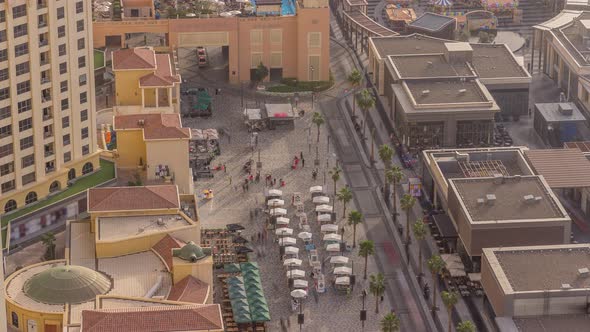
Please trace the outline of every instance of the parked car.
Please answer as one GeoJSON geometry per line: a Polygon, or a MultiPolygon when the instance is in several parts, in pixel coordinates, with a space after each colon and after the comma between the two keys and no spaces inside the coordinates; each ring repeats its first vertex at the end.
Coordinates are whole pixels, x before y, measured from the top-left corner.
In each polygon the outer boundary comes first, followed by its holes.
{"type": "Polygon", "coordinates": [[[208,57],[206,48],[202,47],[197,47],[196,51],[197,55],[198,65],[200,67],[204,67],[208,65],[208,57]]]}

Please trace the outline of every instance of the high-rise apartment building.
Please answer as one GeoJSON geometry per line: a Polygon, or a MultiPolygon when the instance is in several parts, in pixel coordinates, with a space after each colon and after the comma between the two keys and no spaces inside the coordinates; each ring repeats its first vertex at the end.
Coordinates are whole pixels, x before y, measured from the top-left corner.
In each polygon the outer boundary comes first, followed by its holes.
{"type": "Polygon", "coordinates": [[[91,0],[0,0],[0,215],[23,207],[67,187],[69,181],[98,169],[99,163],[96,138],[94,78],[93,74],[92,5],[91,0]]]}

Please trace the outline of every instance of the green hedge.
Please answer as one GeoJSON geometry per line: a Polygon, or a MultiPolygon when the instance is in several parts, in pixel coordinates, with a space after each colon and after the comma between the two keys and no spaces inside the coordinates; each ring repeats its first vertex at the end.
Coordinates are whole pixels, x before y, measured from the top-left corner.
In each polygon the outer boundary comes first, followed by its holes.
{"type": "Polygon", "coordinates": [[[333,86],[334,82],[330,75],[331,81],[299,81],[294,78],[283,78],[281,81],[281,85],[272,86],[265,89],[270,92],[296,92],[315,91],[317,92],[326,90],[333,86]]]}

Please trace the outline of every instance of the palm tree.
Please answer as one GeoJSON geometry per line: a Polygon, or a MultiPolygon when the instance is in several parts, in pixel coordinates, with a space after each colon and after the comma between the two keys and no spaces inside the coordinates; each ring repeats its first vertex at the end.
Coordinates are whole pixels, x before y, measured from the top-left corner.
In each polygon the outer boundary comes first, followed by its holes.
{"type": "Polygon", "coordinates": [[[406,244],[410,244],[410,211],[414,205],[416,201],[414,197],[409,194],[404,194],[400,201],[401,205],[401,208],[405,211],[406,215],[406,244]]]}
{"type": "Polygon", "coordinates": [[[54,234],[52,232],[48,232],[44,234],[43,234],[41,238],[42,244],[46,247],[46,251],[45,256],[46,260],[54,260],[55,258],[55,243],[56,239],[54,234]]]}
{"type": "Polygon", "coordinates": [[[330,174],[333,181],[334,188],[333,186],[334,193],[334,196],[336,196],[336,186],[337,182],[340,178],[340,173],[343,171],[337,166],[336,166],[331,170],[329,171],[329,175],[330,174]]]}
{"type": "MultiPolygon", "coordinates": [[[[384,144],[379,147],[379,148],[378,152],[379,156],[385,167],[386,171],[390,166],[392,160],[393,154],[394,153],[392,149],[389,145],[384,144]]],[[[387,176],[385,171],[384,176],[384,180],[386,184],[387,182],[387,176]]]]}
{"type": "Polygon", "coordinates": [[[395,332],[399,331],[400,320],[399,319],[395,313],[391,312],[384,316],[382,320],[381,321],[381,332],[395,332]]]}
{"type": "Polygon", "coordinates": [[[351,190],[347,187],[344,187],[339,190],[337,194],[337,199],[343,203],[343,217],[346,216],[346,209],[347,205],[352,199],[352,194],[351,190]]]}
{"type": "Polygon", "coordinates": [[[325,122],[325,120],[322,114],[318,112],[314,112],[312,116],[312,123],[314,123],[317,127],[317,138],[316,142],[319,142],[320,134],[320,128],[325,122]]]}
{"type": "Polygon", "coordinates": [[[363,89],[358,95],[358,97],[356,101],[360,109],[363,110],[365,121],[364,119],[363,132],[363,136],[365,136],[367,121],[367,111],[373,107],[375,106],[375,99],[374,97],[368,89],[363,89]]]}
{"type": "Polygon", "coordinates": [[[403,173],[401,167],[394,165],[386,171],[385,175],[386,179],[386,183],[392,183],[393,187],[392,196],[392,206],[394,222],[397,218],[397,186],[401,181],[403,177],[403,173]]]}
{"type": "Polygon", "coordinates": [[[457,325],[456,328],[456,332],[476,332],[476,328],[472,321],[463,321],[457,325]]]}
{"type": "Polygon", "coordinates": [[[367,269],[368,257],[374,254],[375,250],[374,249],[374,242],[370,240],[365,240],[360,243],[359,256],[364,257],[365,261],[364,272],[364,278],[366,281],[367,277],[367,269]]]}
{"type": "MultiPolygon", "coordinates": [[[[418,220],[413,225],[413,232],[415,237],[418,241],[422,241],[425,237],[427,233],[426,225],[422,221],[418,220]]],[[[422,252],[422,246],[418,242],[419,260],[418,258],[419,264],[419,276],[423,276],[422,252]]]]}
{"type": "Polygon", "coordinates": [[[442,259],[440,255],[435,255],[428,260],[427,264],[432,274],[433,283],[432,304],[432,309],[433,313],[437,309],[436,304],[436,296],[438,280],[438,277],[442,271],[445,266],[445,262],[442,259]]]}
{"type": "Polygon", "coordinates": [[[376,301],[376,305],[375,312],[378,313],[379,311],[379,301],[380,297],[384,294],[385,288],[385,284],[384,277],[382,273],[377,273],[379,274],[375,275],[374,274],[370,276],[370,282],[369,289],[371,294],[375,296],[376,301]]]}
{"type": "Polygon", "coordinates": [[[352,85],[353,89],[353,110],[352,115],[354,116],[355,115],[356,105],[356,88],[361,84],[362,80],[362,76],[360,72],[356,69],[354,69],[347,77],[348,82],[352,85]]]}
{"type": "Polygon", "coordinates": [[[362,214],[359,211],[353,210],[349,213],[348,218],[348,223],[353,226],[353,248],[357,247],[356,246],[356,228],[357,224],[361,223],[363,218],[362,214]]]}
{"type": "Polygon", "coordinates": [[[448,332],[452,332],[452,310],[454,306],[455,306],[459,299],[459,295],[457,292],[451,291],[453,292],[443,291],[441,295],[443,303],[444,303],[448,311],[448,318],[449,316],[448,325],[448,332]]]}

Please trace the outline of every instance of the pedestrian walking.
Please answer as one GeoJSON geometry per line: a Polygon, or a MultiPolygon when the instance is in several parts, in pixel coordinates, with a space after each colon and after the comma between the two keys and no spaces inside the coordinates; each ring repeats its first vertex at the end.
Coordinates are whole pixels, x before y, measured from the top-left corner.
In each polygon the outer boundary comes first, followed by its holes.
{"type": "Polygon", "coordinates": [[[229,184],[231,187],[232,183],[232,177],[230,174],[229,179],[229,184]]]}
{"type": "Polygon", "coordinates": [[[302,150],[301,152],[300,150],[300,159],[304,160],[302,159],[304,159],[303,154],[302,150]]]}
{"type": "Polygon", "coordinates": [[[273,183],[273,186],[277,185],[276,184],[276,180],[278,179],[274,178],[272,179],[273,183]]]}
{"type": "Polygon", "coordinates": [[[225,164],[222,165],[224,173],[227,173],[227,169],[225,164]]]}
{"type": "Polygon", "coordinates": [[[258,232],[258,242],[261,242],[261,232],[258,232]]]}
{"type": "Polygon", "coordinates": [[[314,169],[312,172],[312,179],[315,180],[317,179],[317,169],[314,169]]]}
{"type": "Polygon", "coordinates": [[[258,183],[259,183],[260,179],[260,171],[257,171],[256,173],[255,182],[258,183]]]}
{"type": "Polygon", "coordinates": [[[245,184],[242,184],[242,189],[244,194],[246,191],[245,184]]]}
{"type": "Polygon", "coordinates": [[[303,158],[301,158],[302,168],[305,166],[305,159],[303,158]]]}

